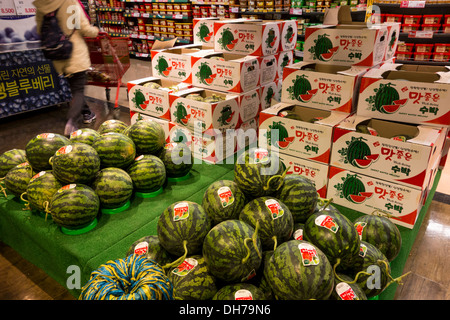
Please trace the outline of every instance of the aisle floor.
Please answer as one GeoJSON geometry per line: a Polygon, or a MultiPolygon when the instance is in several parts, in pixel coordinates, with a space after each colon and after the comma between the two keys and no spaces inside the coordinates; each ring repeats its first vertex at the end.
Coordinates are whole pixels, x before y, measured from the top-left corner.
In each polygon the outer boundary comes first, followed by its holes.
{"type": "MultiPolygon", "coordinates": [[[[398,287],[395,300],[450,300],[450,275],[447,271],[447,267],[450,263],[450,230],[450,164],[448,163],[442,172],[440,181],[431,205],[425,217],[404,269],[405,273],[411,270],[411,274],[406,277],[403,285],[398,287]]],[[[51,278],[43,271],[22,258],[16,251],[0,241],[0,300],[71,300],[75,298],[68,293],[66,289],[51,278]]],[[[42,132],[49,132],[64,133],[66,106],[48,108],[15,116],[0,120],[0,153],[13,148],[24,148],[27,142],[35,135],[42,132]]],[[[126,108],[128,102],[125,88],[119,88],[119,108],[115,110],[113,104],[106,101],[105,89],[100,87],[88,86],[86,93],[89,105],[96,114],[98,119],[92,124],[84,126],[96,129],[104,121],[108,119],[117,119],[129,123],[129,113],[126,108]]],[[[150,76],[151,75],[150,62],[132,59],[131,67],[123,78],[124,82],[150,76]]],[[[116,95],[116,89],[112,88],[110,94],[110,101],[114,102],[116,95]]]]}

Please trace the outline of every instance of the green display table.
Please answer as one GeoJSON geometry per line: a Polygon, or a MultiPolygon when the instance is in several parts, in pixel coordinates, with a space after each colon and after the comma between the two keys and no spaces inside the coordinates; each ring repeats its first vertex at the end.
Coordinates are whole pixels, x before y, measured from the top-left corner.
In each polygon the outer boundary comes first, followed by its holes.
{"type": "MultiPolygon", "coordinates": [[[[217,165],[199,164],[194,166],[189,179],[180,181],[168,181],[163,192],[155,197],[149,198],[133,197],[129,208],[117,214],[99,214],[97,226],[87,233],[79,235],[67,235],[50,219],[46,220],[38,214],[23,210],[24,206],[18,199],[10,195],[6,199],[0,195],[0,240],[14,249],[24,258],[43,270],[66,288],[75,267],[79,267],[81,272],[81,287],[89,280],[91,272],[110,260],[124,258],[131,244],[142,237],[156,234],[157,221],[161,213],[171,204],[177,201],[187,200],[196,202],[201,204],[204,192],[212,182],[223,179],[233,180],[233,165],[217,165]]],[[[400,254],[391,264],[393,276],[396,277],[402,274],[404,266],[422,221],[431,202],[440,176],[439,171],[426,203],[421,212],[414,230],[399,227],[402,234],[403,244],[400,254]]],[[[392,285],[380,295],[380,299],[393,299],[395,293],[396,285],[392,285]]],[[[352,220],[362,214],[355,211],[337,207],[352,220]]],[[[77,298],[82,288],[68,289],[77,298]]]]}

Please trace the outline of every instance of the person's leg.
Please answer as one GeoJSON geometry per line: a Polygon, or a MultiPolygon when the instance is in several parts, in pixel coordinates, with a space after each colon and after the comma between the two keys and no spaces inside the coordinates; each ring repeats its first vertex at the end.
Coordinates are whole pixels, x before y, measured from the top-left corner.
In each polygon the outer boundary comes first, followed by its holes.
{"type": "Polygon", "coordinates": [[[64,135],[68,135],[72,132],[77,130],[82,116],[83,109],[86,104],[85,102],[84,89],[86,81],[86,75],[84,72],[81,72],[70,75],[68,78],[68,82],[71,90],[72,95],[72,99],[69,105],[69,109],[67,115],[67,122],[64,135]]]}

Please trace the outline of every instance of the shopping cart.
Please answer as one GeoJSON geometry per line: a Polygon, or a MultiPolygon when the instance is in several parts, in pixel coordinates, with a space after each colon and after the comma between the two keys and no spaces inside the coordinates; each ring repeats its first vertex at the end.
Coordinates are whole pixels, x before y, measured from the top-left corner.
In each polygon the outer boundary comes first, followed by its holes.
{"type": "Polygon", "coordinates": [[[120,87],[126,87],[126,84],[122,84],[121,78],[130,67],[130,62],[128,44],[129,39],[126,37],[111,37],[106,33],[101,33],[95,38],[85,38],[87,44],[89,49],[91,64],[91,68],[88,72],[88,80],[87,84],[90,85],[105,87],[106,97],[109,102],[110,98],[110,88],[117,87],[117,90],[114,107],[117,108],[118,106],[119,91],[120,87]]]}

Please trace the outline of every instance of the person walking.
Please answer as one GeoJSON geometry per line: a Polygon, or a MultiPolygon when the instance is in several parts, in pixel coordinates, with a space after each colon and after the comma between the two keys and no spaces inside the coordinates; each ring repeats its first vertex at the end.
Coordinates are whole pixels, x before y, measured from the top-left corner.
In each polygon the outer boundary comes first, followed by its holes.
{"type": "Polygon", "coordinates": [[[70,37],[73,47],[70,58],[66,60],[54,60],[53,63],[55,69],[59,74],[63,74],[67,79],[72,93],[72,99],[69,105],[64,133],[67,136],[79,129],[79,124],[82,119],[85,124],[91,123],[96,117],[95,113],[90,110],[85,100],[85,86],[87,82],[87,71],[91,66],[89,51],[84,37],[96,37],[100,30],[96,27],[91,25],[81,5],[78,0],[36,0],[32,3],[36,8],[36,22],[37,30],[40,34],[44,16],[47,14],[56,11],[56,16],[58,20],[58,24],[64,34],[70,37]]]}

